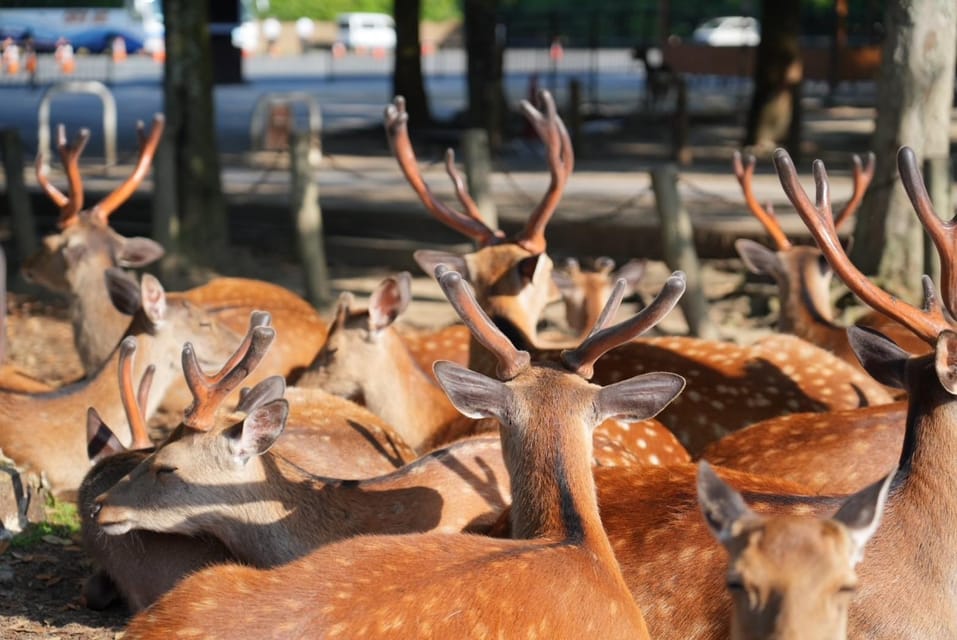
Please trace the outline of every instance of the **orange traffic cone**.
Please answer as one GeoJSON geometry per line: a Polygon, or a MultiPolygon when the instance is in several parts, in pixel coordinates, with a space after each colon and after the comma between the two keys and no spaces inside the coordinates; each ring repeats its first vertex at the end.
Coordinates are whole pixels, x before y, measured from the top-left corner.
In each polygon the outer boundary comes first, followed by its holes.
{"type": "Polygon", "coordinates": [[[2,64],[6,73],[13,76],[19,72],[20,60],[20,49],[11,38],[7,38],[4,42],[2,57],[2,64]]]}
{"type": "Polygon", "coordinates": [[[124,37],[118,36],[112,41],[112,59],[114,63],[119,63],[125,61],[127,58],[127,49],[124,37]]]}
{"type": "Polygon", "coordinates": [[[59,64],[62,73],[68,75],[74,73],[75,69],[75,60],[73,46],[67,41],[62,38],[55,51],[55,57],[59,64]]]}

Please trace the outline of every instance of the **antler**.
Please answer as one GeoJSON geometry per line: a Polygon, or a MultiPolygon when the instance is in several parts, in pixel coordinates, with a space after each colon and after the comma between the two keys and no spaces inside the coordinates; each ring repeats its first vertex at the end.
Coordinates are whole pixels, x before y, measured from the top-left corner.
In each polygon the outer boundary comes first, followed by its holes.
{"type": "Polygon", "coordinates": [[[492,352],[498,360],[497,374],[501,380],[511,380],[530,365],[530,356],[528,351],[518,350],[494,324],[477,302],[471,288],[458,272],[440,264],[435,268],[435,276],[445,295],[476,339],[492,352]]]}
{"type": "Polygon", "coordinates": [[[732,162],[735,175],[741,187],[747,205],[752,214],[760,221],[771,237],[780,252],[789,249],[792,245],[786,236],[770,204],[765,209],[761,206],[753,192],[753,176],[755,168],[755,157],[750,154],[743,158],[740,152],[734,151],[732,162]]]}
{"type": "Polygon", "coordinates": [[[146,405],[149,388],[151,384],[155,366],[151,364],[143,374],[138,392],[134,394],[133,381],[133,366],[132,357],[137,347],[137,342],[135,336],[128,336],[121,342],[119,357],[119,379],[121,400],[129,423],[132,436],[131,449],[147,448],[152,446],[143,410],[146,405]]]}
{"type": "Polygon", "coordinates": [[[564,350],[561,355],[562,363],[569,369],[587,379],[592,377],[594,364],[604,353],[640,335],[655,325],[672,310],[685,290],[686,284],[685,273],[676,270],[668,279],[655,299],[639,313],[631,318],[611,327],[604,326],[614,314],[620,304],[625,284],[623,279],[617,280],[615,288],[617,295],[613,292],[589,336],[577,348],[564,350]]]}
{"type": "Polygon", "coordinates": [[[872,181],[875,169],[875,153],[869,152],[866,157],[866,162],[862,164],[861,158],[856,153],[851,157],[854,165],[853,170],[853,181],[854,185],[852,195],[835,219],[835,228],[839,229],[844,222],[853,216],[862,201],[865,192],[872,181]]]}
{"type": "Polygon", "coordinates": [[[142,121],[137,122],[137,133],[140,151],[137,163],[132,174],[116,189],[108,195],[90,210],[90,215],[99,221],[105,223],[110,215],[133,194],[143,180],[151,165],[156,150],[159,144],[166,120],[162,114],[155,114],[151,130],[148,137],[144,135],[144,125],[142,121]]]}
{"type": "Polygon", "coordinates": [[[951,328],[934,296],[926,296],[928,289],[925,282],[925,307],[920,310],[901,301],[876,286],[852,264],[841,246],[833,219],[829,196],[829,185],[824,164],[819,160],[814,160],[813,169],[816,187],[816,201],[812,204],[798,180],[793,162],[786,150],[778,149],[774,154],[774,161],[783,189],[812,234],[832,267],[852,291],[871,307],[907,327],[922,339],[934,345],[940,332],[951,328]]]}
{"type": "Polygon", "coordinates": [[[447,154],[446,167],[455,187],[457,196],[466,209],[466,213],[459,212],[437,200],[419,171],[418,164],[408,133],[408,117],[403,96],[396,96],[392,104],[385,109],[385,127],[391,148],[405,177],[430,213],[440,221],[463,234],[475,240],[482,246],[497,243],[503,236],[491,229],[482,221],[474,202],[468,194],[464,184],[452,165],[455,156],[447,154]]]}
{"type": "Polygon", "coordinates": [[[539,93],[539,101],[544,105],[545,115],[524,99],[521,103],[521,109],[542,140],[546,147],[551,178],[548,190],[528,220],[524,229],[515,238],[515,242],[534,254],[543,253],[547,247],[544,235],[545,229],[559,203],[569,176],[574,168],[574,155],[569,134],[562,120],[558,117],[554,100],[549,92],[544,90],[539,93]]]}
{"type": "Polygon", "coordinates": [[[957,234],[955,221],[945,222],[937,215],[918,166],[916,156],[911,148],[904,146],[898,151],[898,167],[902,182],[920,220],[939,252],[941,260],[941,293],[945,308],[954,316],[957,305],[957,272],[955,272],[955,258],[957,258],[957,234]]]}
{"type": "Polygon", "coordinates": [[[258,311],[252,314],[250,328],[241,344],[219,372],[211,376],[203,374],[191,343],[184,345],[182,356],[182,364],[187,384],[194,397],[194,401],[185,412],[184,423],[193,428],[205,430],[212,428],[214,415],[222,401],[241,385],[264,356],[275,336],[275,329],[266,325],[270,319],[269,313],[258,311]]]}
{"type": "Polygon", "coordinates": [[[44,191],[61,211],[57,225],[62,229],[71,226],[77,222],[79,213],[83,205],[84,196],[82,180],[79,170],[79,159],[90,137],[89,129],[84,128],[79,131],[72,145],[67,142],[65,126],[60,124],[57,130],[57,146],[68,180],[69,197],[65,195],[49,182],[45,170],[42,152],[38,153],[35,164],[37,180],[44,191]]]}

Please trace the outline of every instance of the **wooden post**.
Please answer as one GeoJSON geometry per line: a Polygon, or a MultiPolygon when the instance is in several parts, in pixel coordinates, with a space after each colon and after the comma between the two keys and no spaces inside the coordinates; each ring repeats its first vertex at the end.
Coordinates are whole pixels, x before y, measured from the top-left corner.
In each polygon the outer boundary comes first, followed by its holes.
{"type": "Polygon", "coordinates": [[[467,176],[468,190],[477,205],[483,220],[490,229],[498,229],[498,219],[496,206],[492,198],[490,181],[492,168],[491,154],[488,135],[486,129],[476,128],[466,129],[462,139],[463,157],[467,176]]]}
{"type": "Polygon", "coordinates": [[[718,339],[718,332],[708,316],[708,306],[703,290],[699,263],[693,239],[693,230],[689,214],[682,204],[677,189],[678,170],[674,165],[668,164],[654,169],[651,173],[652,185],[655,194],[657,210],[660,217],[664,259],[671,269],[680,269],[686,273],[687,290],[679,303],[687,321],[691,335],[707,339],[718,339]]]}
{"type": "Polygon", "coordinates": [[[174,165],[174,153],[172,139],[168,133],[164,132],[154,156],[152,171],[153,182],[152,203],[152,238],[165,249],[165,253],[157,268],[162,281],[173,282],[178,276],[180,255],[178,239],[179,231],[179,221],[177,209],[176,171],[174,165]]]}
{"type": "Polygon", "coordinates": [[[310,158],[312,136],[308,133],[292,132],[289,137],[289,145],[291,156],[291,189],[290,202],[291,212],[296,230],[299,254],[303,267],[306,299],[317,308],[331,302],[331,287],[326,258],[321,210],[319,204],[319,186],[314,174],[315,167],[310,158]]]}
{"type": "Polygon", "coordinates": [[[673,119],[673,147],[674,159],[680,166],[689,166],[692,161],[692,152],[688,144],[689,136],[689,121],[687,91],[687,83],[682,73],[673,74],[676,91],[675,113],[673,119]]]}
{"type": "Polygon", "coordinates": [[[581,105],[581,83],[578,79],[574,78],[569,81],[569,94],[568,117],[570,128],[569,132],[573,148],[576,158],[581,158],[585,156],[585,151],[583,143],[582,132],[583,119],[581,105]]]}
{"type": "MultiPolygon", "coordinates": [[[[952,211],[950,199],[951,181],[951,171],[950,160],[948,156],[925,157],[923,168],[923,173],[934,208],[942,218],[947,219],[952,211]]],[[[940,258],[937,250],[926,231],[924,231],[924,273],[931,276],[935,283],[940,283],[940,258]]]]}
{"type": "Polygon", "coordinates": [[[9,128],[0,131],[0,146],[2,153],[7,189],[8,206],[11,213],[12,224],[18,259],[21,263],[36,250],[36,229],[31,204],[24,180],[24,164],[22,143],[17,129],[9,128]]]}

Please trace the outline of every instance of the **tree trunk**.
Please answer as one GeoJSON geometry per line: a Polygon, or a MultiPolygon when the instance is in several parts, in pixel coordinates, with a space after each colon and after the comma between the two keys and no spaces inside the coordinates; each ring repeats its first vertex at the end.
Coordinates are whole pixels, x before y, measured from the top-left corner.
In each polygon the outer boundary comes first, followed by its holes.
{"type": "Polygon", "coordinates": [[[404,95],[410,123],[413,127],[431,124],[431,117],[421,64],[420,20],[421,0],[394,0],[394,16],[396,28],[395,64],[393,78],[393,95],[404,95]]]}
{"type": "Polygon", "coordinates": [[[799,155],[800,131],[800,86],[804,75],[799,46],[800,20],[800,0],[762,0],[761,42],[758,48],[754,80],[754,91],[747,122],[745,145],[768,149],[783,143],[788,147],[794,156],[799,155]]]}
{"type": "Polygon", "coordinates": [[[465,35],[467,55],[469,126],[486,129],[490,146],[493,151],[501,147],[503,141],[504,117],[506,112],[502,81],[502,74],[504,43],[504,26],[498,27],[496,20],[498,0],[464,0],[465,35]]]}
{"type": "MultiPolygon", "coordinates": [[[[877,90],[877,115],[872,147],[877,157],[872,186],[865,195],[857,221],[851,258],[864,273],[875,274],[882,285],[912,300],[918,298],[923,264],[923,232],[897,175],[896,153],[900,146],[907,145],[915,151],[920,166],[927,160],[946,160],[949,152],[948,130],[954,89],[955,55],[957,48],[957,5],[951,0],[889,0],[886,18],[887,36],[882,53],[882,61],[877,90]]],[[[949,220],[951,212],[939,211],[940,215],[949,220]]]]}
{"type": "Polygon", "coordinates": [[[172,249],[197,264],[212,265],[223,255],[228,242],[228,231],[225,204],[222,193],[214,111],[212,62],[208,24],[208,0],[164,0],[166,55],[164,79],[164,92],[166,123],[165,135],[171,145],[173,156],[176,213],[180,221],[172,249]]]}

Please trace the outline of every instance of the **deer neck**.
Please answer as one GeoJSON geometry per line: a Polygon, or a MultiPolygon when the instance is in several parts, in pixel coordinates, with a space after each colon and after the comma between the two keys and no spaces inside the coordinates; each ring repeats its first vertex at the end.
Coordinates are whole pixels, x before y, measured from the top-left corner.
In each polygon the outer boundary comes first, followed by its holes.
{"type": "Polygon", "coordinates": [[[782,333],[793,334],[810,341],[817,341],[825,334],[840,332],[843,338],[843,329],[833,323],[833,316],[830,306],[828,278],[813,274],[808,274],[807,270],[816,268],[814,264],[799,265],[790,270],[797,275],[784,275],[778,282],[782,300],[778,329],[782,333]]]}
{"type": "Polygon", "coordinates": [[[442,391],[418,365],[397,333],[390,328],[375,338],[384,342],[379,353],[384,354],[375,364],[374,369],[364,381],[362,392],[367,408],[394,427],[411,447],[418,451],[429,448],[459,415],[442,391]]]}
{"type": "Polygon", "coordinates": [[[113,265],[87,264],[73,275],[71,283],[74,294],[70,301],[70,314],[74,337],[74,342],[87,375],[94,371],[106,360],[117,345],[130,322],[130,318],[117,310],[111,301],[104,277],[105,269],[113,265]]]}

